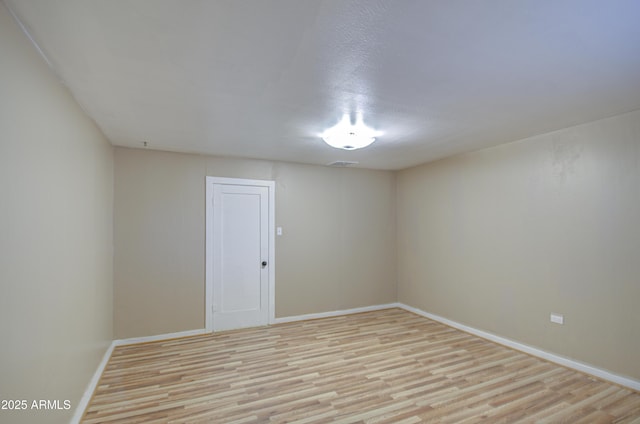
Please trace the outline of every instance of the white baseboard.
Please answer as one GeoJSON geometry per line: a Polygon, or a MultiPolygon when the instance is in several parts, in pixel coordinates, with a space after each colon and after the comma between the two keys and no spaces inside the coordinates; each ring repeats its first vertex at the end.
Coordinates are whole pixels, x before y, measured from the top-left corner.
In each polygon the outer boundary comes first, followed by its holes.
{"type": "Polygon", "coordinates": [[[388,303],[390,304],[376,305],[342,310],[308,314],[278,318],[275,318],[273,324],[276,324],[315,319],[332,317],[352,314],[400,307],[402,306],[398,303],[388,303]]]}
{"type": "Polygon", "coordinates": [[[194,336],[206,334],[211,333],[204,329],[198,329],[192,330],[149,336],[130,338],[124,339],[114,340],[115,346],[122,346],[134,344],[143,343],[173,339],[178,338],[194,336]]]}
{"type": "Polygon", "coordinates": [[[596,377],[640,392],[640,381],[628,377],[622,376],[594,366],[574,360],[546,351],[518,342],[481,330],[454,321],[422,310],[399,302],[397,306],[403,309],[463,331],[534,356],[596,377]]]}
{"type": "Polygon", "coordinates": [[[79,424],[97,386],[104,370],[108,362],[115,347],[115,341],[113,341],[104,353],[103,357],[86,388],[84,393],[80,400],[70,421],[71,424],[79,424]]]}

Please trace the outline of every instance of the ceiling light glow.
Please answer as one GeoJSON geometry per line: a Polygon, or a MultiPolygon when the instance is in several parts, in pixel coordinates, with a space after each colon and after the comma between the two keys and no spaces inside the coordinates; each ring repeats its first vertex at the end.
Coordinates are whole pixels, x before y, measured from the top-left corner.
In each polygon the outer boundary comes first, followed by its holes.
{"type": "Polygon", "coordinates": [[[344,115],[341,121],[335,126],[325,131],[321,136],[324,141],[331,147],[347,150],[353,150],[363,148],[368,146],[375,141],[375,137],[381,134],[365,126],[362,120],[362,116],[358,115],[357,120],[355,125],[351,124],[349,115],[344,115]]]}

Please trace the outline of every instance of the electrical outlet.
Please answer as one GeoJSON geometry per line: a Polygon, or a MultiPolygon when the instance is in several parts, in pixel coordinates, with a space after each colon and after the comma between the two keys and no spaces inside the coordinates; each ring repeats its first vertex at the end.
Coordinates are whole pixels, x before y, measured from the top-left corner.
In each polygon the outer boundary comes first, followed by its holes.
{"type": "Polygon", "coordinates": [[[550,321],[561,325],[564,323],[564,318],[562,314],[558,314],[552,313],[550,315],[550,321]]]}

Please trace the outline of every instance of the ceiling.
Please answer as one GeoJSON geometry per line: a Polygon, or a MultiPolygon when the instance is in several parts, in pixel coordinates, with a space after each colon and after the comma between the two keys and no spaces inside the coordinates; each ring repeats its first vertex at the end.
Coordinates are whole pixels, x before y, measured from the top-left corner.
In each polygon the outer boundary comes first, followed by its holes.
{"type": "Polygon", "coordinates": [[[320,164],[336,161],[358,161],[361,168],[400,169],[459,153],[495,145],[640,108],[640,0],[356,0],[93,0],[4,0],[43,53],[51,67],[114,145],[164,150],[320,164]],[[335,150],[324,143],[319,135],[347,114],[353,119],[361,113],[365,124],[380,134],[370,147],[353,151],[335,150]]]}

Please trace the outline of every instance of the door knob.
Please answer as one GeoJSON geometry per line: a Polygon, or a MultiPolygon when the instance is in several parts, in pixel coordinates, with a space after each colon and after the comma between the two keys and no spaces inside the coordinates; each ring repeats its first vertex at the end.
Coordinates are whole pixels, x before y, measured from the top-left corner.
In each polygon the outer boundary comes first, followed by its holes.
{"type": "Polygon", "coordinates": [[[267,266],[267,261],[262,261],[261,265],[262,265],[263,268],[267,266]]]}

